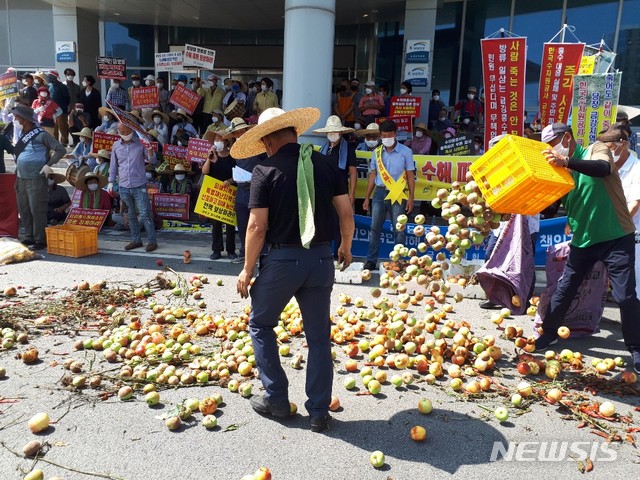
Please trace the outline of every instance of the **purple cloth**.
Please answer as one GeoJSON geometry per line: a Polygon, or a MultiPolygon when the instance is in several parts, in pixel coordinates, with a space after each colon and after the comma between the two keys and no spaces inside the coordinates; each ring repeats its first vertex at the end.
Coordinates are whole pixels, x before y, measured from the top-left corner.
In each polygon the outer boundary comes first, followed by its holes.
{"type": "Polygon", "coordinates": [[[527,218],[521,215],[513,215],[501,233],[489,260],[480,268],[476,274],[480,284],[490,301],[496,304],[506,305],[514,314],[523,314],[526,310],[528,302],[528,297],[533,281],[534,255],[527,218]],[[515,294],[520,298],[520,306],[513,305],[512,299],[515,294]]]}
{"type": "Polygon", "coordinates": [[[147,157],[147,153],[145,148],[138,137],[134,133],[134,136],[130,142],[125,143],[121,140],[116,141],[112,148],[111,159],[109,173],[109,182],[113,183],[117,178],[120,186],[126,188],[135,188],[146,185],[147,181],[145,171],[145,161],[147,157]]]}

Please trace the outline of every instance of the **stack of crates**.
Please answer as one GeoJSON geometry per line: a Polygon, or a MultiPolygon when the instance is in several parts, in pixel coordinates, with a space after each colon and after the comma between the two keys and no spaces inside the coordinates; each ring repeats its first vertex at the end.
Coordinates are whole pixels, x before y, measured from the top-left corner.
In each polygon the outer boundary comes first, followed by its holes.
{"type": "Polygon", "coordinates": [[[536,215],[573,189],[574,183],[572,176],[566,169],[549,165],[542,152],[549,148],[548,144],[513,135],[507,135],[472,164],[470,170],[488,206],[497,213],[507,213],[527,215],[536,215]]]}

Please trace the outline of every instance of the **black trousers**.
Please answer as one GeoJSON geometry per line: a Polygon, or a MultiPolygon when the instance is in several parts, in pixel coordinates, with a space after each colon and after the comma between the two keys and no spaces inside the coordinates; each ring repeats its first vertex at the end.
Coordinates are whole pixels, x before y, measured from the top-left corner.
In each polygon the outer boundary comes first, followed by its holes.
{"type": "Polygon", "coordinates": [[[235,240],[236,234],[234,226],[216,220],[212,220],[212,251],[219,253],[223,251],[223,224],[226,235],[226,250],[227,254],[235,254],[236,245],[235,244],[235,240]]]}

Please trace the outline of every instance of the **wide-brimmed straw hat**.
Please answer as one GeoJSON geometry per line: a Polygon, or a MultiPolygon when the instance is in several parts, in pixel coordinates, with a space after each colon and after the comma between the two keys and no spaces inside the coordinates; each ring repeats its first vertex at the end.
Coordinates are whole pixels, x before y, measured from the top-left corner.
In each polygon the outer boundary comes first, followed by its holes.
{"type": "Polygon", "coordinates": [[[144,120],[139,110],[135,109],[128,112],[131,115],[141,124],[145,123],[144,122],[144,120]]]}
{"type": "Polygon", "coordinates": [[[355,129],[343,126],[341,121],[339,117],[334,115],[328,117],[326,122],[325,127],[315,130],[311,133],[317,134],[336,133],[349,133],[354,131],[355,129]]]}
{"type": "Polygon", "coordinates": [[[219,132],[224,134],[222,138],[227,139],[231,138],[235,132],[245,129],[249,129],[253,127],[253,125],[248,124],[244,119],[240,117],[236,117],[231,120],[231,124],[229,128],[226,132],[219,132]]]}
{"type": "Polygon", "coordinates": [[[78,181],[76,183],[76,188],[82,191],[88,191],[87,180],[94,179],[98,180],[99,189],[104,188],[108,183],[108,178],[105,176],[99,175],[93,172],[90,172],[85,175],[78,181]]]}
{"type": "Polygon", "coordinates": [[[424,131],[422,132],[428,133],[429,130],[428,129],[425,123],[421,122],[416,125],[415,124],[414,130],[418,130],[419,129],[424,131]]]}
{"type": "Polygon", "coordinates": [[[604,143],[615,142],[628,141],[628,136],[627,132],[622,129],[617,125],[612,125],[604,132],[597,136],[596,140],[604,143]]]}
{"type": "Polygon", "coordinates": [[[257,125],[250,129],[235,142],[231,150],[231,155],[236,159],[242,159],[258,155],[265,152],[265,147],[261,140],[264,137],[274,132],[288,128],[294,128],[298,136],[304,133],[316,123],[320,117],[321,113],[318,108],[310,107],[305,107],[287,111],[275,107],[266,109],[260,116],[257,125]]]}
{"type": "Polygon", "coordinates": [[[97,153],[91,153],[88,155],[97,158],[102,158],[108,160],[106,161],[110,161],[111,157],[111,152],[108,150],[104,149],[100,149],[97,153]]]}
{"type": "Polygon", "coordinates": [[[36,76],[41,81],[43,85],[48,85],[44,72],[35,72],[31,75],[35,78],[36,76]]]}
{"type": "Polygon", "coordinates": [[[48,175],[48,179],[49,178],[54,180],[56,184],[60,184],[66,182],[67,180],[66,176],[62,174],[58,173],[52,173],[48,175]]]}
{"type": "Polygon", "coordinates": [[[72,132],[72,135],[83,137],[91,139],[93,138],[93,134],[91,129],[89,127],[85,127],[79,132],[72,132]]]}
{"type": "Polygon", "coordinates": [[[380,128],[378,124],[376,123],[371,123],[367,125],[366,129],[362,129],[358,130],[355,132],[357,136],[364,136],[372,134],[376,134],[379,135],[380,133],[380,128]]]}
{"type": "Polygon", "coordinates": [[[170,174],[183,173],[189,175],[191,175],[195,173],[191,170],[187,170],[184,164],[180,163],[179,163],[174,166],[173,170],[166,172],[170,174]]]}
{"type": "Polygon", "coordinates": [[[99,107],[98,111],[100,116],[101,117],[102,117],[106,114],[112,115],[111,116],[115,119],[117,119],[117,117],[114,112],[114,111],[110,109],[107,107],[99,107]]]}
{"type": "Polygon", "coordinates": [[[188,123],[192,123],[193,121],[191,117],[184,109],[180,108],[170,113],[170,117],[174,119],[174,120],[178,120],[178,115],[181,115],[185,117],[188,123]]]}
{"type": "Polygon", "coordinates": [[[162,122],[168,124],[169,122],[169,115],[157,109],[153,109],[152,111],[148,111],[143,114],[144,118],[146,122],[151,123],[154,116],[160,116],[162,120],[162,122]]]}

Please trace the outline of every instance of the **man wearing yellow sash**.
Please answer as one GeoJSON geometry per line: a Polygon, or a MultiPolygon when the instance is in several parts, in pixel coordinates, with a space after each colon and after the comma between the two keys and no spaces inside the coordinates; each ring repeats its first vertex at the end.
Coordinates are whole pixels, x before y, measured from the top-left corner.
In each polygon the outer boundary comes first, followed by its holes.
{"type": "Polygon", "coordinates": [[[370,164],[370,171],[363,209],[369,211],[370,204],[369,199],[373,192],[373,198],[371,202],[371,232],[367,260],[364,269],[375,270],[378,258],[381,232],[386,216],[390,214],[395,243],[405,243],[406,239],[404,232],[396,231],[395,226],[397,217],[405,212],[410,213],[413,207],[415,180],[415,164],[411,149],[397,142],[397,124],[391,120],[387,120],[380,125],[381,138],[382,144],[373,152],[370,164]]]}

